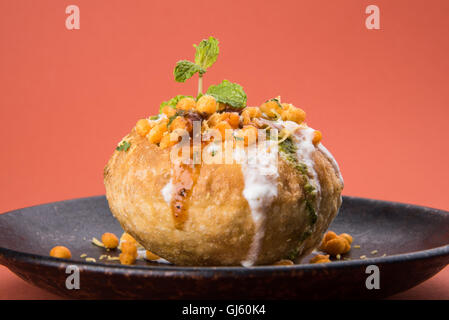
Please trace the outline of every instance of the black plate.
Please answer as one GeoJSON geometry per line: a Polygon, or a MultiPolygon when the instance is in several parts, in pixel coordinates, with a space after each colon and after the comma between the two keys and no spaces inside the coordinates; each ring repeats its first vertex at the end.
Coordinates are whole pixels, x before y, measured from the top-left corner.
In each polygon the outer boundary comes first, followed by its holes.
{"type": "MultiPolygon", "coordinates": [[[[156,299],[179,298],[199,299],[222,298],[243,299],[254,298],[277,299],[303,298],[308,299],[385,297],[410,288],[431,277],[449,263],[449,212],[411,205],[349,197],[344,197],[341,211],[330,228],[338,233],[347,232],[354,236],[354,245],[361,245],[342,258],[349,259],[327,264],[304,264],[292,266],[263,266],[250,268],[236,267],[181,267],[140,262],[135,266],[121,266],[115,261],[108,262],[97,258],[106,251],[91,244],[92,237],[100,238],[103,232],[113,232],[119,236],[122,232],[121,227],[111,215],[105,197],[99,196],[52,203],[13,211],[0,216],[0,262],[26,281],[59,295],[75,298],[141,298],[156,299]],[[80,271],[80,290],[66,290],[66,266],[76,264],[80,271]],[[377,265],[380,271],[380,289],[367,289],[365,283],[368,276],[365,269],[369,265],[377,265]],[[65,245],[71,249],[72,260],[63,260],[49,257],[48,253],[54,245],[65,245]],[[79,256],[84,253],[97,259],[97,263],[87,262],[79,256]],[[364,254],[368,259],[360,259],[364,254]]],[[[111,256],[119,253],[110,251],[111,256]]]]}

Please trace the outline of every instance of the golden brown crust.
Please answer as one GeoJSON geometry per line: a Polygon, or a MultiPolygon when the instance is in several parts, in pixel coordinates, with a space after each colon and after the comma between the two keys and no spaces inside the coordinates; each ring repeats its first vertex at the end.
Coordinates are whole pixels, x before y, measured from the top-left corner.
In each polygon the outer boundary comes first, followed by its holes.
{"type": "MultiPolygon", "coordinates": [[[[131,144],[129,151],[123,152],[115,151],[104,170],[104,179],[107,198],[112,212],[124,229],[134,237],[147,249],[175,264],[184,265],[238,265],[246,258],[254,236],[255,228],[249,205],[243,196],[244,178],[239,164],[227,165],[203,164],[196,184],[193,189],[189,204],[187,220],[181,230],[175,228],[171,210],[160,192],[170,180],[171,174],[169,149],[162,149],[136,134],[134,129],[125,139],[131,144]]],[[[257,264],[269,264],[284,258],[298,246],[301,237],[309,222],[305,209],[303,188],[305,180],[294,167],[279,157],[279,173],[278,196],[267,211],[265,223],[265,232],[257,264]]],[[[342,185],[329,160],[319,151],[315,151],[313,156],[322,191],[320,210],[313,235],[303,242],[299,256],[304,256],[319,244],[323,234],[336,214],[341,203],[340,196],[342,185]]]]}

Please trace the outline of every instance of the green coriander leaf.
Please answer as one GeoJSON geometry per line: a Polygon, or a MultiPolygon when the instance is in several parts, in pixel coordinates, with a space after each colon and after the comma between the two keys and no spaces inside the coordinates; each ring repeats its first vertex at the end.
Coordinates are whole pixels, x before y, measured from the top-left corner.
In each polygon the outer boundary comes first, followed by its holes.
{"type": "Polygon", "coordinates": [[[283,108],[283,107],[278,98],[273,98],[268,100],[265,102],[274,101],[282,110],[283,108]]]}
{"type": "Polygon", "coordinates": [[[219,53],[218,40],[210,35],[209,39],[205,39],[201,41],[198,45],[193,45],[196,49],[195,58],[195,63],[199,66],[205,71],[205,70],[213,65],[217,59],[219,53]]]}
{"type": "Polygon", "coordinates": [[[167,101],[162,102],[160,106],[160,112],[162,112],[162,110],[166,105],[173,107],[174,109],[179,101],[180,100],[187,97],[192,98],[193,98],[192,96],[184,95],[178,95],[167,101]]]}
{"type": "Polygon", "coordinates": [[[180,60],[182,61],[178,61],[175,67],[174,72],[175,81],[180,82],[184,82],[188,79],[192,77],[195,73],[199,72],[204,73],[205,71],[198,65],[193,63],[193,62],[186,60],[180,60]]]}
{"type": "Polygon", "coordinates": [[[171,125],[170,124],[179,116],[182,116],[186,113],[185,112],[184,110],[178,110],[173,116],[169,117],[169,121],[167,125],[167,127],[171,125]]]}
{"type": "Polygon", "coordinates": [[[223,103],[235,108],[244,108],[246,105],[247,97],[241,86],[235,83],[230,82],[227,80],[223,80],[223,82],[217,85],[213,85],[209,87],[206,93],[214,97],[218,102],[223,103]]]}
{"type": "Polygon", "coordinates": [[[117,146],[116,150],[119,151],[123,151],[127,152],[131,145],[128,141],[125,140],[121,142],[119,146],[117,146]]]}
{"type": "Polygon", "coordinates": [[[171,125],[171,124],[178,116],[178,114],[176,114],[172,116],[170,118],[169,116],[169,121],[167,125],[167,127],[171,125]]]}

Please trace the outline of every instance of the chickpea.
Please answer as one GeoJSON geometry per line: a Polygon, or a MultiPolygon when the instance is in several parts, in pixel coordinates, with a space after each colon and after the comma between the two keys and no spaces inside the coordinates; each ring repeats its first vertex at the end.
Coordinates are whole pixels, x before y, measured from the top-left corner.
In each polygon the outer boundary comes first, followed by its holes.
{"type": "Polygon", "coordinates": [[[294,107],[292,104],[288,103],[283,103],[281,104],[283,111],[284,111],[294,107]]]}
{"type": "Polygon", "coordinates": [[[136,257],[130,254],[122,253],[119,256],[120,263],[124,265],[131,265],[135,263],[136,259],[136,257]]]}
{"type": "Polygon", "coordinates": [[[155,125],[150,131],[147,136],[148,139],[150,143],[158,143],[161,141],[163,133],[167,131],[167,122],[165,121],[161,121],[161,122],[155,125]]]}
{"type": "Polygon", "coordinates": [[[274,263],[274,265],[292,265],[294,264],[293,261],[292,261],[288,259],[283,259],[281,260],[280,260],[274,263]]]}
{"type": "Polygon", "coordinates": [[[322,255],[318,254],[309,261],[311,263],[327,263],[331,262],[329,258],[329,255],[322,255]]]}
{"type": "Polygon", "coordinates": [[[149,260],[158,260],[160,257],[153,253],[148,250],[146,250],[146,259],[149,260]]]}
{"type": "Polygon", "coordinates": [[[258,118],[262,116],[262,114],[259,108],[257,107],[247,107],[242,111],[243,123],[244,125],[250,124],[252,118],[258,118]]]}
{"type": "Polygon", "coordinates": [[[121,264],[124,264],[129,265],[134,264],[136,260],[138,255],[137,252],[137,246],[135,241],[126,241],[121,244],[121,249],[122,253],[119,256],[119,257],[121,264]]]}
{"type": "Polygon", "coordinates": [[[162,108],[162,113],[166,115],[167,117],[171,117],[175,115],[176,113],[176,109],[172,107],[167,105],[162,108]]]}
{"type": "Polygon", "coordinates": [[[165,132],[163,136],[159,145],[162,149],[168,148],[178,143],[177,142],[176,137],[178,137],[176,134],[172,133],[165,132]]]}
{"type": "Polygon", "coordinates": [[[218,130],[220,132],[222,140],[220,141],[224,141],[226,138],[226,130],[232,129],[231,125],[226,121],[220,121],[215,127],[214,125],[214,129],[218,130]]]}
{"type": "Polygon", "coordinates": [[[217,125],[221,120],[222,115],[219,113],[214,113],[208,118],[207,123],[209,127],[213,127],[217,125]]]}
{"type": "Polygon", "coordinates": [[[349,234],[344,233],[337,236],[334,232],[330,231],[325,234],[323,241],[319,249],[334,256],[341,254],[344,254],[350,251],[351,248],[352,238],[349,234]]]}
{"type": "Polygon", "coordinates": [[[345,238],[350,245],[352,244],[353,240],[352,236],[346,233],[343,233],[338,236],[345,238]]]}
{"type": "Polygon", "coordinates": [[[137,243],[134,239],[134,243],[133,241],[127,241],[122,243],[121,246],[121,251],[124,253],[130,254],[136,256],[137,258],[137,243]]]}
{"type": "Polygon", "coordinates": [[[270,100],[264,103],[260,106],[260,110],[268,116],[274,118],[278,116],[282,111],[282,107],[277,100],[270,100]]]}
{"type": "Polygon", "coordinates": [[[205,113],[210,115],[216,112],[217,110],[217,102],[213,96],[207,95],[202,95],[204,96],[200,97],[197,103],[196,107],[197,111],[201,113],[205,113]]]}
{"type": "Polygon", "coordinates": [[[101,238],[103,245],[108,249],[114,249],[118,247],[119,241],[117,237],[112,233],[104,233],[101,238]]]}
{"type": "Polygon", "coordinates": [[[334,256],[335,256],[344,252],[345,251],[347,242],[343,239],[338,237],[336,238],[331,240],[326,243],[325,244],[324,251],[334,256]]]}
{"type": "Polygon", "coordinates": [[[136,124],[136,131],[139,135],[143,137],[147,135],[151,128],[151,126],[148,120],[146,119],[140,119],[136,124]]]}
{"type": "Polygon", "coordinates": [[[337,237],[337,234],[336,233],[332,231],[328,231],[325,235],[323,239],[323,243],[328,242],[328,241],[337,237]]]}
{"type": "Polygon", "coordinates": [[[248,126],[244,126],[242,130],[241,129],[238,135],[238,136],[244,138],[244,145],[247,146],[250,144],[255,143],[257,140],[258,136],[258,132],[257,128],[251,125],[246,125],[248,126]]]}
{"type": "Polygon", "coordinates": [[[184,99],[179,100],[176,106],[176,109],[186,111],[195,109],[196,105],[196,103],[194,99],[189,97],[182,98],[184,99]]]}
{"type": "Polygon", "coordinates": [[[292,106],[287,109],[282,111],[281,116],[283,120],[287,120],[295,122],[299,124],[300,124],[305,120],[306,116],[306,114],[302,109],[292,106]]]}
{"type": "Polygon", "coordinates": [[[316,130],[314,132],[314,136],[312,140],[312,142],[315,146],[316,145],[321,142],[322,137],[322,133],[320,131],[316,130]]]}
{"type": "Polygon", "coordinates": [[[192,132],[193,126],[192,127],[192,122],[188,119],[181,116],[178,116],[172,121],[169,128],[171,132],[175,131],[176,129],[180,129],[188,131],[189,133],[192,132]]]}
{"type": "Polygon", "coordinates": [[[129,234],[125,232],[126,233],[123,233],[121,237],[120,242],[130,242],[136,244],[137,244],[137,241],[129,234]]]}
{"type": "Polygon", "coordinates": [[[58,258],[69,259],[71,258],[71,254],[70,250],[66,247],[62,246],[56,246],[50,250],[50,256],[58,258]]]}
{"type": "Polygon", "coordinates": [[[240,117],[238,113],[234,112],[229,112],[231,113],[226,113],[226,121],[230,124],[233,129],[237,129],[239,127],[240,121],[240,117]]]}

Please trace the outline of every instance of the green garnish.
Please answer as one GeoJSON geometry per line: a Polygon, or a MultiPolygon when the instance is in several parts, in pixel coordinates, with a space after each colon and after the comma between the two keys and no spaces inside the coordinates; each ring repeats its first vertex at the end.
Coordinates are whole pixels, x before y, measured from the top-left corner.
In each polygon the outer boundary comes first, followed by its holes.
{"type": "Polygon", "coordinates": [[[282,109],[283,109],[282,104],[281,104],[279,99],[277,98],[273,98],[266,101],[267,102],[273,101],[282,109]]]}
{"type": "Polygon", "coordinates": [[[300,239],[301,242],[305,240],[309,237],[311,236],[312,232],[308,230],[309,231],[305,231],[302,235],[300,239]]]}
{"type": "Polygon", "coordinates": [[[201,67],[201,69],[205,70],[210,67],[216,62],[219,52],[218,40],[210,35],[209,39],[204,39],[197,45],[193,45],[196,49],[195,58],[195,64],[201,67]]]}
{"type": "Polygon", "coordinates": [[[247,97],[243,89],[239,84],[233,83],[227,80],[223,80],[219,85],[213,85],[209,87],[206,93],[214,97],[218,102],[229,105],[235,108],[244,108],[246,105],[247,97]]]}
{"type": "Polygon", "coordinates": [[[311,225],[314,225],[316,222],[318,217],[315,210],[310,202],[311,201],[306,200],[306,208],[308,212],[309,216],[309,221],[311,225]]]}
{"type": "Polygon", "coordinates": [[[192,98],[193,98],[192,96],[184,95],[178,95],[167,101],[163,101],[160,105],[160,112],[162,112],[162,109],[167,105],[173,108],[175,108],[178,102],[182,99],[187,97],[192,98]]]}
{"type": "Polygon", "coordinates": [[[294,260],[298,257],[299,253],[299,250],[301,243],[311,236],[312,232],[310,230],[306,230],[301,236],[299,240],[299,242],[296,248],[290,251],[288,255],[287,254],[287,258],[293,261],[294,260]]]}
{"type": "Polygon", "coordinates": [[[188,79],[192,77],[195,73],[199,72],[203,74],[206,73],[204,72],[206,71],[196,64],[190,61],[186,60],[180,60],[182,61],[178,61],[174,70],[175,81],[180,82],[184,82],[188,79]]]}
{"type": "Polygon", "coordinates": [[[177,110],[177,111],[174,116],[169,117],[169,121],[167,125],[167,127],[170,126],[171,123],[179,116],[183,116],[185,112],[183,111],[185,110],[177,110]]]}
{"type": "Polygon", "coordinates": [[[304,188],[306,209],[308,214],[310,225],[314,225],[316,222],[318,217],[315,209],[312,203],[316,200],[316,190],[314,186],[309,183],[308,170],[306,165],[299,162],[296,156],[297,148],[293,141],[291,137],[289,137],[283,141],[279,145],[279,150],[282,157],[291,164],[293,165],[293,167],[301,173],[303,178],[305,181],[304,188]]]}
{"type": "Polygon", "coordinates": [[[180,82],[184,82],[198,72],[199,76],[198,89],[198,94],[202,93],[202,82],[203,76],[206,72],[208,68],[210,68],[217,59],[219,53],[218,40],[212,36],[207,39],[202,40],[198,45],[193,45],[196,49],[195,58],[195,63],[188,60],[182,60],[178,61],[175,67],[174,72],[175,81],[180,82]]]}
{"type": "Polygon", "coordinates": [[[128,151],[131,145],[128,141],[125,140],[123,141],[117,146],[116,150],[119,151],[126,151],[124,152],[128,151]]]}

